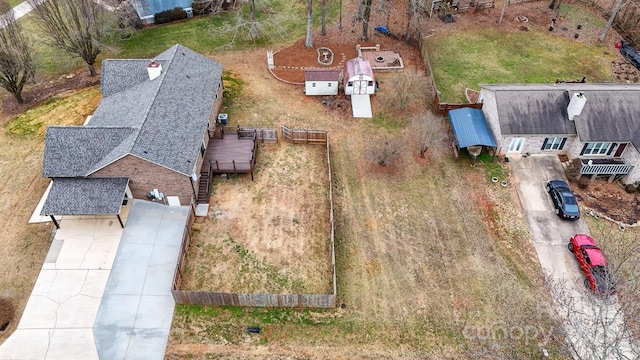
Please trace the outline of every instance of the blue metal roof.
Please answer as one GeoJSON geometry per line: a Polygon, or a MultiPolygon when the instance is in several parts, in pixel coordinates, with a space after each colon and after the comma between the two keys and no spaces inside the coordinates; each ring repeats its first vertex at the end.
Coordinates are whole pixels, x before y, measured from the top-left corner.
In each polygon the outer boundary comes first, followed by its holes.
{"type": "Polygon", "coordinates": [[[485,117],[482,111],[478,109],[466,108],[459,108],[461,109],[450,110],[448,114],[451,122],[456,139],[458,149],[479,145],[494,147],[498,146],[497,145],[489,128],[485,117]]]}

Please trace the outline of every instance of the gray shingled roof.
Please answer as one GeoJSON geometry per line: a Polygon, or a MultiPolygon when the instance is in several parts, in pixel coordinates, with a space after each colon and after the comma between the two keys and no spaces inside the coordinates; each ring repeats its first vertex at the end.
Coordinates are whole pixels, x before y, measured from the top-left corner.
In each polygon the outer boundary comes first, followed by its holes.
{"type": "Polygon", "coordinates": [[[579,137],[582,141],[601,142],[631,142],[636,148],[640,149],[640,86],[633,89],[616,90],[604,91],[583,91],[587,100],[581,114],[575,117],[576,128],[579,137]]]}
{"type": "Polygon", "coordinates": [[[146,66],[150,60],[104,60],[101,85],[104,97],[89,122],[83,127],[67,127],[72,130],[48,130],[45,145],[45,160],[43,166],[43,175],[47,177],[66,177],[87,176],[123,156],[131,154],[188,176],[194,172],[202,140],[215,99],[216,92],[220,83],[223,69],[221,65],[181,45],[176,45],[154,58],[162,64],[162,74],[154,80],[149,80],[146,66]],[[106,140],[102,133],[111,135],[106,140]],[[129,132],[125,132],[122,128],[127,128],[129,132]]]}
{"type": "Polygon", "coordinates": [[[541,90],[529,89],[516,91],[496,91],[496,99],[501,132],[505,134],[521,135],[528,134],[575,134],[575,125],[568,120],[567,111],[570,96],[564,89],[541,90]]]}
{"type": "Polygon", "coordinates": [[[128,178],[56,178],[53,182],[50,191],[41,211],[41,216],[58,215],[102,215],[119,214],[128,182],[128,178]]]}
{"type": "Polygon", "coordinates": [[[43,177],[80,177],[89,175],[106,158],[113,153],[122,153],[122,144],[128,143],[136,132],[136,128],[99,128],[76,126],[49,126],[46,131],[43,173],[43,177]]]}

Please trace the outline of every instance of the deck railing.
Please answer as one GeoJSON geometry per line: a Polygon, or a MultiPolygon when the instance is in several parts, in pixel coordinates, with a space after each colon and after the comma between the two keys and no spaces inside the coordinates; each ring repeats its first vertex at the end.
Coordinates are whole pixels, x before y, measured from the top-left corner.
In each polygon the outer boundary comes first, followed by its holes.
{"type": "Polygon", "coordinates": [[[581,175],[626,175],[632,170],[633,166],[626,164],[591,164],[591,165],[583,163],[580,172],[581,175]]]}

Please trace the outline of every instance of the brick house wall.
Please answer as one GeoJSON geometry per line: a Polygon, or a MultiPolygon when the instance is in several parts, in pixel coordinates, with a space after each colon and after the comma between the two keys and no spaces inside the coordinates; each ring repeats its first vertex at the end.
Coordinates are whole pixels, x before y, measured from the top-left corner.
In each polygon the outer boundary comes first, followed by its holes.
{"type": "Polygon", "coordinates": [[[92,174],[91,177],[120,177],[124,176],[130,179],[129,186],[134,198],[143,199],[147,199],[146,196],[151,190],[157,189],[166,196],[178,196],[182,205],[189,204],[194,195],[194,191],[191,185],[192,182],[190,177],[184,175],[152,163],[144,160],[132,155],[128,155],[120,159],[92,174]]]}

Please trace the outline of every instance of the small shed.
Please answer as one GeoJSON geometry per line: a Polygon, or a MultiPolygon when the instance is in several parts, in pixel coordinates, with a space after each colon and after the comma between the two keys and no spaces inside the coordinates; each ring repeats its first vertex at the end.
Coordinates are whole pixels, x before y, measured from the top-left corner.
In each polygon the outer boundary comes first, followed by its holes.
{"type": "Polygon", "coordinates": [[[448,114],[450,119],[456,140],[456,144],[458,149],[466,148],[474,159],[479,155],[483,147],[497,148],[497,145],[489,127],[483,112],[479,109],[467,108],[459,108],[461,109],[450,110],[448,114]]]}
{"type": "Polygon", "coordinates": [[[310,96],[321,95],[336,95],[338,94],[340,71],[333,69],[310,69],[305,71],[305,94],[310,96]]]}
{"type": "Polygon", "coordinates": [[[375,93],[375,82],[372,68],[369,62],[359,57],[346,61],[343,73],[345,95],[370,95],[375,93]]]}
{"type": "Polygon", "coordinates": [[[369,62],[359,57],[346,61],[343,72],[344,90],[346,95],[351,95],[353,116],[357,118],[372,118],[372,113],[370,99],[370,95],[375,93],[375,82],[372,68],[369,62]]]}

